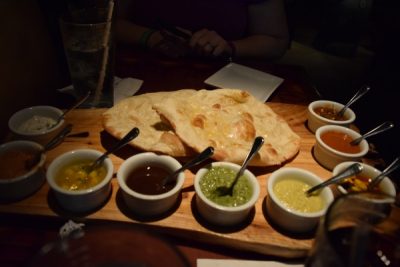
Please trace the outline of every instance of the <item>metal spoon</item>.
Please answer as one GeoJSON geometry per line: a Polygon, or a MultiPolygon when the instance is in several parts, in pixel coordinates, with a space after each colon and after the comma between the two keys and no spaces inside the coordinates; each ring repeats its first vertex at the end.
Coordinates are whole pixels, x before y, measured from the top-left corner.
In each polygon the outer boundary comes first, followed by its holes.
{"type": "Polygon", "coordinates": [[[172,182],[176,180],[177,175],[181,172],[202,162],[212,156],[214,152],[214,148],[212,147],[208,147],[197,156],[193,159],[185,164],[180,168],[174,172],[165,177],[161,184],[163,187],[167,184],[172,182]]]}
{"type": "Polygon", "coordinates": [[[369,86],[364,86],[366,87],[363,87],[359,90],[356,93],[341,110],[337,113],[337,117],[343,117],[344,114],[348,107],[356,101],[365,94],[371,89],[369,86]]]}
{"type": "Polygon", "coordinates": [[[25,162],[25,169],[29,170],[33,167],[37,165],[41,158],[42,154],[50,150],[56,146],[61,142],[63,141],[64,137],[68,135],[71,132],[72,128],[72,124],[69,124],[63,128],[57,135],[46,144],[44,145],[43,149],[39,151],[30,159],[25,162]]]}
{"type": "Polygon", "coordinates": [[[385,122],[375,128],[364,134],[361,137],[357,138],[350,142],[351,145],[358,145],[362,140],[366,138],[386,131],[394,127],[394,125],[392,122],[388,121],[386,122],[385,122]]]}
{"type": "Polygon", "coordinates": [[[66,115],[68,113],[73,110],[79,106],[83,103],[84,103],[91,93],[91,91],[88,91],[86,95],[85,95],[80,99],[71,107],[65,111],[64,112],[63,114],[59,116],[55,123],[50,127],[52,127],[58,124],[66,115]]]}
{"type": "Polygon", "coordinates": [[[98,158],[89,166],[84,170],[88,173],[89,173],[95,169],[97,167],[106,159],[108,155],[116,151],[127,144],[128,143],[139,135],[139,128],[135,127],[131,130],[120,140],[111,148],[104,153],[98,158]]]}
{"type": "Polygon", "coordinates": [[[362,171],[363,167],[360,163],[354,163],[344,170],[338,174],[319,184],[311,188],[304,193],[308,196],[309,196],[315,191],[320,189],[331,184],[338,183],[342,181],[344,179],[359,173],[362,171]]]}
{"type": "Polygon", "coordinates": [[[372,179],[368,186],[368,190],[372,190],[375,187],[388,175],[400,167],[400,157],[397,157],[392,163],[377,176],[372,179]]]}
{"type": "Polygon", "coordinates": [[[230,195],[232,196],[234,187],[236,184],[238,180],[242,175],[247,167],[247,166],[250,161],[258,151],[260,149],[264,142],[264,138],[260,136],[259,136],[257,137],[256,137],[253,143],[253,145],[249,153],[243,163],[239,171],[236,175],[234,179],[234,180],[229,187],[223,186],[219,187],[216,189],[219,196],[230,195]]]}

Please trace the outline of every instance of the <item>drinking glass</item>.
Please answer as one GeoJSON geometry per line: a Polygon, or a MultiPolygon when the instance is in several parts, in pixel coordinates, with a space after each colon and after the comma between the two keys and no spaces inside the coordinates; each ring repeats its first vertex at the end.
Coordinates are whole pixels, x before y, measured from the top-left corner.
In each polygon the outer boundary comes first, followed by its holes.
{"type": "Polygon", "coordinates": [[[328,267],[333,266],[337,267],[352,266],[400,266],[400,208],[395,205],[395,198],[382,194],[365,192],[363,193],[343,195],[335,200],[328,209],[326,214],[321,220],[313,246],[306,261],[305,266],[319,267],[320,266],[328,267]]]}
{"type": "Polygon", "coordinates": [[[114,54],[112,22],[113,6],[113,1],[110,0],[108,7],[94,7],[76,10],[71,10],[60,18],[60,27],[64,49],[68,64],[75,95],[79,98],[87,94],[88,91],[92,91],[89,97],[82,107],[110,107],[113,103],[114,54]]]}

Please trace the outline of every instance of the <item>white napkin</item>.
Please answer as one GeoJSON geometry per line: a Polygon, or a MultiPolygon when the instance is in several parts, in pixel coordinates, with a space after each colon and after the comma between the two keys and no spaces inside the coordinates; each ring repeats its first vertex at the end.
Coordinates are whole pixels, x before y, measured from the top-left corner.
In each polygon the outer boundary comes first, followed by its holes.
{"type": "Polygon", "coordinates": [[[116,104],[123,99],[131,96],[135,94],[140,88],[143,83],[143,80],[141,80],[134,78],[130,78],[130,77],[122,79],[115,77],[114,80],[114,105],[116,104]]]}
{"type": "Polygon", "coordinates": [[[302,267],[305,265],[301,264],[291,264],[273,261],[263,261],[241,260],[219,259],[197,259],[197,267],[223,267],[227,266],[232,267],[302,267]]]}
{"type": "Polygon", "coordinates": [[[206,84],[221,88],[241,89],[246,91],[253,95],[254,97],[263,102],[267,101],[272,94],[284,80],[283,78],[264,72],[242,65],[234,63],[230,63],[225,66],[209,77],[204,81],[206,84]]]}
{"type": "MultiPolygon", "coordinates": [[[[114,105],[124,98],[134,95],[140,88],[143,83],[143,80],[138,79],[129,77],[121,79],[121,78],[115,76],[114,79],[114,105]]],[[[73,87],[74,86],[70,85],[63,88],[59,89],[59,91],[65,93],[70,94],[76,97],[76,96],[73,90],[73,87]]]]}

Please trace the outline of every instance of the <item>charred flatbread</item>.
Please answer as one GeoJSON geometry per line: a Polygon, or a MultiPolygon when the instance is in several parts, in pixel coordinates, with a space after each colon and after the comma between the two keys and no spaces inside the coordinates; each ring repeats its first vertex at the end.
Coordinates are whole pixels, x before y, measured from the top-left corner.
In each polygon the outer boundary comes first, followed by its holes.
{"type": "Polygon", "coordinates": [[[236,163],[242,163],[249,151],[256,136],[263,136],[265,140],[264,144],[257,154],[249,164],[253,166],[265,166],[278,165],[291,158],[300,150],[300,137],[294,132],[283,118],[278,115],[269,107],[245,91],[230,89],[223,89],[207,90],[203,89],[184,96],[169,96],[162,101],[155,103],[153,107],[161,117],[169,122],[177,136],[188,146],[199,152],[210,146],[215,147],[214,159],[220,161],[228,161],[236,163]]]}

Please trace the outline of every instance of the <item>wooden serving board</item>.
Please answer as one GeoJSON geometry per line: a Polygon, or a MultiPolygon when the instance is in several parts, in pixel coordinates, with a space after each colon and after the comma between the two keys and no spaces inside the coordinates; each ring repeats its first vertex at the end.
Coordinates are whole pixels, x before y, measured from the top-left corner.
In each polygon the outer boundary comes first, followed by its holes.
{"type": "MultiPolygon", "coordinates": [[[[144,220],[129,212],[124,205],[117,181],[114,176],[112,183],[113,188],[112,194],[106,203],[99,209],[89,214],[80,215],[67,213],[58,207],[46,183],[33,195],[20,201],[6,204],[0,204],[0,212],[35,215],[54,216],[79,220],[104,220],[124,222],[145,225],[173,234],[200,241],[223,245],[264,254],[290,258],[305,257],[313,242],[313,233],[297,236],[283,231],[271,223],[265,208],[265,201],[267,193],[266,187],[268,176],[282,165],[277,167],[257,168],[250,168],[258,178],[261,186],[260,197],[248,221],[237,227],[228,229],[208,225],[197,213],[194,200],[193,173],[186,171],[186,178],[182,193],[182,197],[176,208],[170,213],[160,218],[149,220],[144,220]]],[[[77,133],[87,131],[91,134],[87,138],[76,137],[67,137],[65,141],[53,150],[47,153],[47,165],[58,155],[71,150],[81,148],[90,148],[102,151],[115,140],[103,130],[100,118],[105,109],[80,109],[72,111],[66,119],[74,125],[72,133],[77,133]]],[[[313,172],[326,180],[332,173],[320,166],[314,159],[312,155],[312,148],[315,142],[314,136],[306,127],[307,106],[277,103],[267,103],[275,112],[284,117],[291,127],[301,138],[300,152],[289,162],[285,166],[299,167],[313,172]]],[[[123,148],[116,154],[110,156],[114,164],[114,173],[118,170],[123,160],[136,153],[140,152],[128,146],[123,148]]]]}

